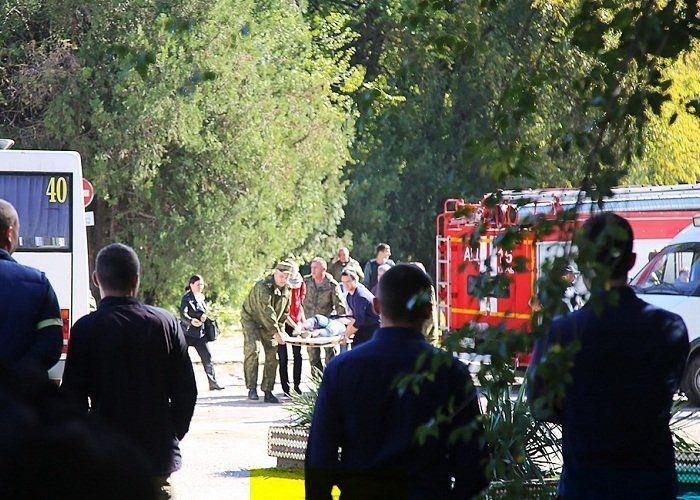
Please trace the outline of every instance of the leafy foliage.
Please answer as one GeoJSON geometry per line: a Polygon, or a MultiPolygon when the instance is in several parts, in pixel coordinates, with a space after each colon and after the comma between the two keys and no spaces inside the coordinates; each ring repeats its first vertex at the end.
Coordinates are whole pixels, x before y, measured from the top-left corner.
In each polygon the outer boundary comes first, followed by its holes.
{"type": "Polygon", "coordinates": [[[322,372],[312,366],[312,372],[307,384],[308,390],[302,394],[298,394],[294,392],[290,393],[292,402],[291,406],[285,408],[290,412],[292,419],[292,425],[296,427],[310,427],[312,421],[314,408],[318,395],[318,389],[320,385],[322,377],[322,372]]]}
{"type": "Polygon", "coordinates": [[[8,63],[1,74],[4,109],[0,135],[17,138],[18,147],[80,150],[86,176],[94,182],[98,198],[92,250],[114,240],[133,244],[143,261],[142,289],[146,300],[173,304],[189,274],[201,272],[219,293],[218,300],[238,303],[252,281],[278,257],[315,252],[334,236],[342,216],[345,199],[341,171],[348,159],[354,124],[349,99],[340,92],[356,89],[359,79],[342,47],[352,38],[338,14],[307,21],[294,3],[232,0],[162,2],[150,0],[103,0],[86,4],[69,0],[50,2],[13,1],[7,16],[18,30],[3,30],[1,48],[8,63]]]}
{"type": "Polygon", "coordinates": [[[664,68],[662,72],[667,81],[672,82],[668,88],[671,99],[662,105],[660,116],[650,114],[648,122],[643,132],[645,140],[642,155],[632,163],[627,180],[631,183],[657,184],[694,183],[700,179],[700,122],[688,104],[700,94],[700,48],[696,42],[690,50],[673,63],[664,68]]]}
{"type": "Polygon", "coordinates": [[[342,226],[354,235],[356,256],[370,259],[375,243],[387,240],[400,260],[432,261],[434,248],[425,235],[434,232],[434,219],[446,198],[465,197],[473,200],[499,187],[590,186],[586,176],[595,173],[597,184],[608,186],[621,181],[631,168],[630,182],[692,180],[692,165],[697,163],[692,110],[696,93],[693,85],[668,86],[683,73],[692,81],[692,64],[671,66],[676,58],[692,51],[692,38],[698,36],[693,2],[618,2],[602,1],[546,2],[519,0],[468,2],[421,0],[389,3],[369,0],[341,3],[318,0],[310,5],[322,12],[337,9],[349,14],[350,26],[361,35],[353,44],[355,62],[365,67],[367,83],[354,96],[358,117],[358,139],[353,150],[354,164],[347,170],[349,207],[342,226]],[[659,111],[668,108],[672,93],[674,104],[657,120],[667,121],[678,111],[673,131],[655,124],[659,111]]]}

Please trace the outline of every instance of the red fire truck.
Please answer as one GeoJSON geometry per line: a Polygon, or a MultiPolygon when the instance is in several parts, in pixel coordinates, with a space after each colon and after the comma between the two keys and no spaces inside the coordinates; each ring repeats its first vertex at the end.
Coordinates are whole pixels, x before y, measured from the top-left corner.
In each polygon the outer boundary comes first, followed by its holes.
{"type": "MultiPolygon", "coordinates": [[[[469,323],[479,326],[504,324],[509,329],[528,329],[532,313],[530,305],[539,271],[544,261],[563,255],[571,235],[570,231],[559,231],[536,241],[533,231],[525,231],[523,240],[509,252],[498,246],[499,236],[509,227],[530,216],[538,215],[547,219],[554,219],[559,211],[577,208],[577,223],[584,221],[590,214],[599,210],[596,204],[589,199],[579,200],[579,190],[569,189],[504,191],[495,206],[484,197],[479,203],[470,203],[462,199],[450,199],[445,202],[443,212],[437,216],[436,247],[436,279],[439,313],[439,325],[442,332],[455,330],[469,323]],[[493,276],[508,274],[511,280],[509,285],[484,298],[476,298],[474,289],[483,273],[493,276]],[[483,222],[485,226],[478,238],[478,246],[474,248],[469,241],[483,222]],[[526,264],[526,272],[515,272],[513,264],[518,259],[526,264]]],[[[700,211],[700,184],[651,187],[624,187],[613,189],[613,197],[604,200],[604,210],[615,212],[629,221],[635,234],[634,248],[638,261],[631,273],[632,277],[646,264],[649,253],[662,248],[685,227],[692,223],[692,217],[700,211]]],[[[519,356],[515,363],[525,367],[529,362],[529,355],[519,356]]]]}

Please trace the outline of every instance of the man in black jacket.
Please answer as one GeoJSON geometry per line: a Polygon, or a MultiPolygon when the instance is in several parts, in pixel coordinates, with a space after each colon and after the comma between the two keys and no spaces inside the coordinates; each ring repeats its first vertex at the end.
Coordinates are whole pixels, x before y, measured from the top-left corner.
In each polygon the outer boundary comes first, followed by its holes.
{"type": "Polygon", "coordinates": [[[179,442],[188,431],[197,396],[195,381],[186,343],[175,316],[162,309],[142,304],[136,298],[139,282],[139,260],[132,248],[119,244],[112,244],[102,249],[97,256],[93,278],[100,291],[102,299],[97,310],[77,321],[73,327],[63,381],[63,390],[93,416],[122,432],[142,448],[151,465],[150,473],[156,484],[167,490],[169,475],[180,468],[181,460],[179,442]]]}
{"type": "Polygon", "coordinates": [[[379,284],[379,298],[374,300],[383,324],[372,339],[333,359],[327,366],[318,392],[306,455],[306,499],[330,499],[333,485],[338,485],[343,499],[465,499],[475,497],[487,484],[484,468],[488,457],[484,442],[482,426],[476,421],[480,413],[477,395],[466,366],[449,355],[430,346],[421,333],[422,324],[431,314],[431,280],[423,271],[411,265],[400,264],[387,271],[379,284]],[[414,373],[419,360],[424,360],[422,372],[429,371],[431,364],[439,366],[420,386],[419,392],[399,390],[395,383],[401,376],[414,373]],[[420,444],[416,435],[420,426],[435,420],[439,410],[450,417],[435,426],[436,433],[420,444]],[[472,429],[466,434],[451,440],[451,433],[458,429],[472,429]]]}
{"type": "Polygon", "coordinates": [[[679,386],[689,348],[686,326],[678,315],[651,305],[641,300],[627,284],[627,276],[635,261],[632,229],[626,220],[612,213],[603,213],[590,218],[584,225],[578,245],[580,255],[589,256],[590,261],[580,268],[589,277],[594,269],[601,283],[593,283],[590,301],[579,310],[554,319],[548,333],[536,342],[529,371],[528,398],[536,418],[562,423],[563,468],[559,485],[559,497],[563,499],[602,499],[623,498],[646,499],[675,499],[677,487],[673,441],[669,426],[670,412],[674,394],[679,386]],[[573,356],[562,398],[559,369],[550,359],[559,360],[565,355],[573,356]]]}

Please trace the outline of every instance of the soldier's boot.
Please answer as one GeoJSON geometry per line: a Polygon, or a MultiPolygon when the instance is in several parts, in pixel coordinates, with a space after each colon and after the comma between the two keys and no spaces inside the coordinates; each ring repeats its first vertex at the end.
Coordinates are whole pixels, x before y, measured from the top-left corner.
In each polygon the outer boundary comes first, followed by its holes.
{"type": "Polygon", "coordinates": [[[279,403],[279,400],[273,395],[271,391],[265,391],[264,396],[264,402],[269,403],[279,403]]]}
{"type": "Polygon", "coordinates": [[[259,400],[259,397],[256,389],[254,388],[249,390],[248,397],[249,400],[259,400]]]}

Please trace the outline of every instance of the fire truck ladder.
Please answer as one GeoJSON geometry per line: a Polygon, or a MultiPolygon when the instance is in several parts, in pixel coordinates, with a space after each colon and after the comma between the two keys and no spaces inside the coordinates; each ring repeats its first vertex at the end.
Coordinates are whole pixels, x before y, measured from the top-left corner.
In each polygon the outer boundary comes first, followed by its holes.
{"type": "Polygon", "coordinates": [[[438,308],[438,329],[441,331],[449,331],[451,328],[451,287],[450,282],[451,256],[450,237],[437,235],[436,238],[436,297],[438,308]],[[445,292],[445,301],[440,299],[440,291],[444,288],[445,292]],[[441,247],[446,250],[441,253],[441,247]]]}

